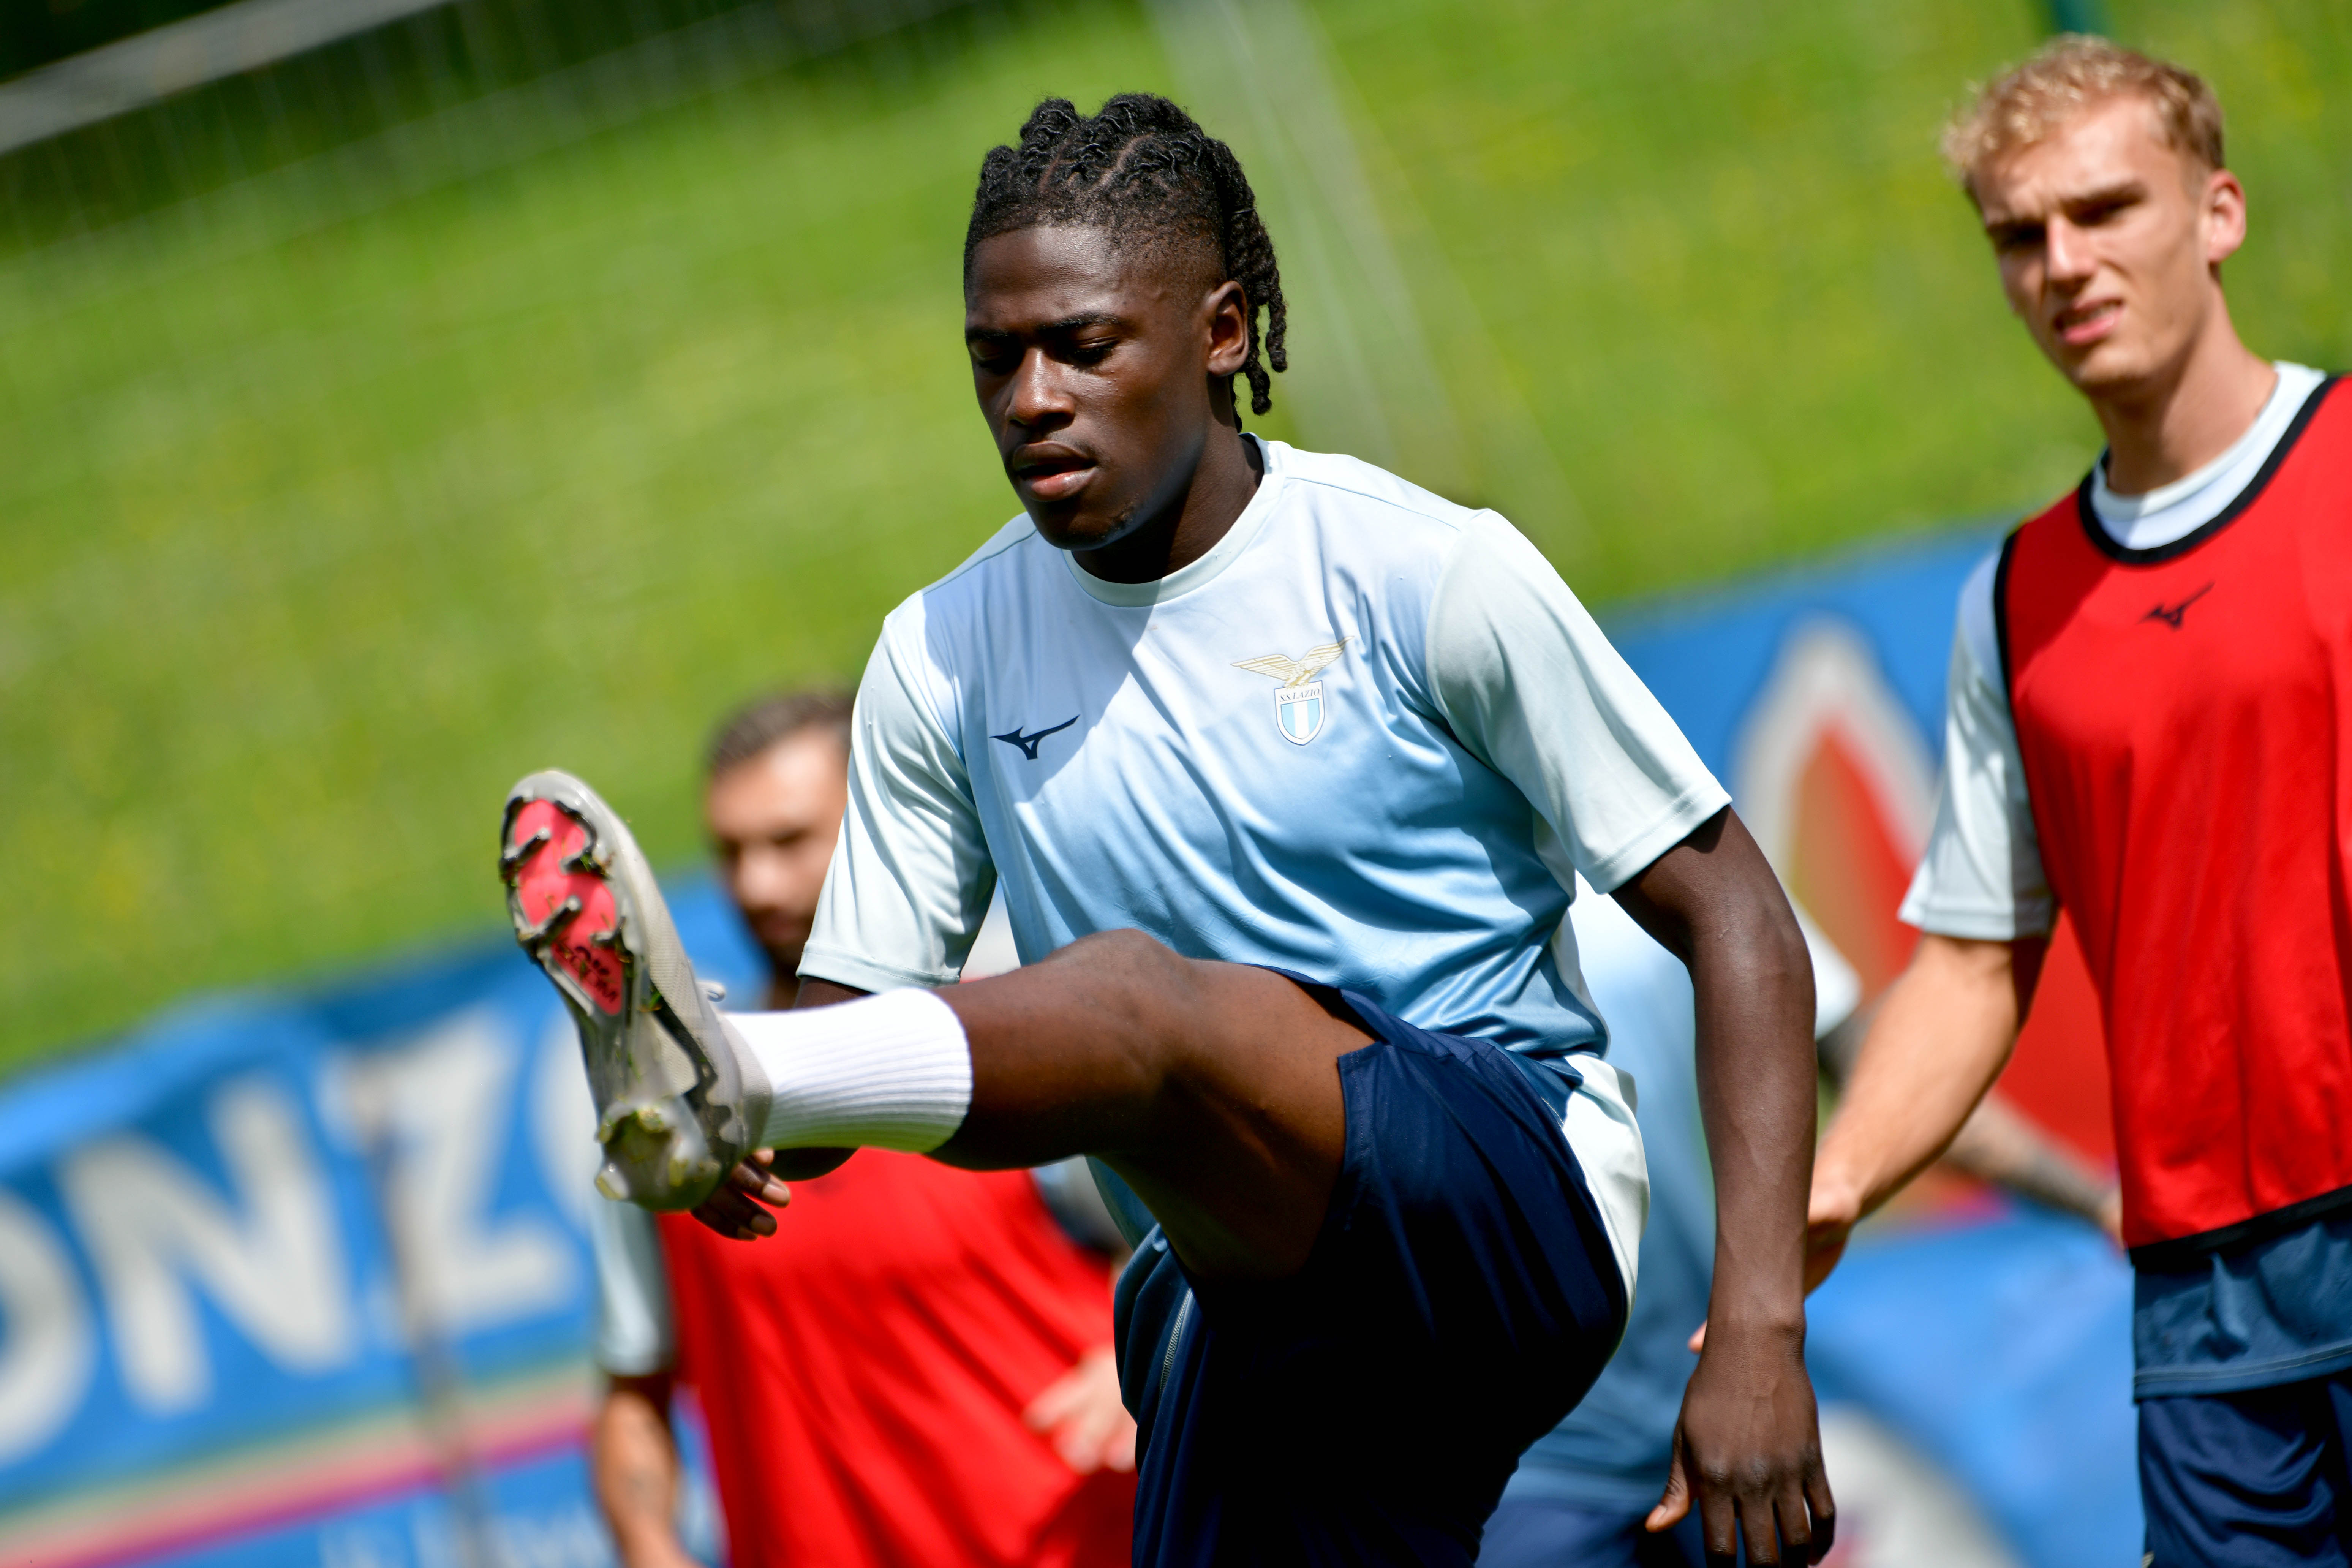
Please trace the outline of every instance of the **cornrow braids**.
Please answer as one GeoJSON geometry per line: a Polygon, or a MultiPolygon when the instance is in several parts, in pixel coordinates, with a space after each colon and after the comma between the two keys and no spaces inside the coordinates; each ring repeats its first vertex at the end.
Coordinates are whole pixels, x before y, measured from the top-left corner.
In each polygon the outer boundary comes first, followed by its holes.
{"type": "Polygon", "coordinates": [[[1080,116],[1066,99],[1045,99],[1029,115],[1017,146],[997,145],[984,157],[962,256],[967,278],[975,250],[983,240],[1019,229],[1047,225],[1082,226],[1105,229],[1123,244],[1199,247],[1214,262],[1219,281],[1231,279],[1243,289],[1249,347],[1241,373],[1250,385],[1252,412],[1262,416],[1272,408],[1270,374],[1286,370],[1286,310],[1273,243],[1257,212],[1254,193],[1237,159],[1225,143],[1211,136],[1180,106],[1156,94],[1128,93],[1113,97],[1092,117],[1080,116]],[[1261,362],[1260,307],[1266,312],[1261,362]]]}

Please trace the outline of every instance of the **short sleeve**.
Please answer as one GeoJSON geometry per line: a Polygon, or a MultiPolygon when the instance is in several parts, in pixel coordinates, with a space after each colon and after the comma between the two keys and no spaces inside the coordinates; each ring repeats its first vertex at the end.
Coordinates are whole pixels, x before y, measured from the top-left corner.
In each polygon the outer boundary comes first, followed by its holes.
{"type": "Polygon", "coordinates": [[[589,1231],[596,1283],[592,1350],[596,1367],[612,1376],[646,1376],[674,1368],[676,1347],[667,1277],[653,1215],[641,1208],[597,1195],[591,1199],[589,1231]]]}
{"type": "Polygon", "coordinates": [[[1559,855],[1597,889],[1612,891],[1725,807],[1730,800],[1664,709],[1633,672],[1542,553],[1500,517],[1482,512],[1472,517],[1433,596],[1427,641],[1430,679],[1444,716],[1464,746],[1521,789],[1551,831],[1546,858],[1559,855]]]}
{"type": "Polygon", "coordinates": [[[1900,919],[1924,931],[1960,938],[2003,941],[2048,933],[2056,910],[2041,858],[2012,715],[2001,679],[1991,600],[1994,560],[1987,560],[1963,587],[1948,677],[1945,725],[1945,755],[1933,824],[1925,853],[1900,910],[1900,919]]]}
{"type": "Polygon", "coordinates": [[[847,810],[802,963],[801,974],[872,992],[955,982],[990,905],[995,880],[962,758],[939,716],[931,691],[940,676],[928,658],[919,597],[892,614],[869,661],[856,698],[851,749],[847,810]]]}

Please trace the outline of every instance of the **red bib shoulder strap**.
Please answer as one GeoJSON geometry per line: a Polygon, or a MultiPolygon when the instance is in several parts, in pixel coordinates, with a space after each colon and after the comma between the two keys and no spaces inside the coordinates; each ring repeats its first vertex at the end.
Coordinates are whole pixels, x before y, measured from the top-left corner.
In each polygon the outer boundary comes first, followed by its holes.
{"type": "Polygon", "coordinates": [[[2019,541],[2027,524],[2021,524],[2005,537],[1998,559],[1992,586],[1992,604],[1997,646],[2000,665],[2000,674],[2003,694],[2013,707],[2015,699],[2012,679],[2013,662],[2011,650],[2009,604],[2009,584],[2019,541]]]}

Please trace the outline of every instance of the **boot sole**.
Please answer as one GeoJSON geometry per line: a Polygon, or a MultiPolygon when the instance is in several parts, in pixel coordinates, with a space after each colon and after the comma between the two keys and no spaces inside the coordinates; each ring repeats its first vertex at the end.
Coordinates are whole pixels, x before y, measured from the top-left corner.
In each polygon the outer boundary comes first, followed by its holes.
{"type": "Polygon", "coordinates": [[[548,771],[527,777],[509,795],[502,825],[500,868],[517,942],[554,984],[573,1016],[599,1120],[597,1137],[608,1158],[596,1181],[607,1196],[656,1209],[688,1209],[709,1195],[740,1152],[717,1126],[731,1119],[711,1100],[731,1079],[711,1058],[724,1041],[705,1042],[690,1019],[714,1025],[646,862],[620,818],[584,783],[567,773],[548,771]]]}

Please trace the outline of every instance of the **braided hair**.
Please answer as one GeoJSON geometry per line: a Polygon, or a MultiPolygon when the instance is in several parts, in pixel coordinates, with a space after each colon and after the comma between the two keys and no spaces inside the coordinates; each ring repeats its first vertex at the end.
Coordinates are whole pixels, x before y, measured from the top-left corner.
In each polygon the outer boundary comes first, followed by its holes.
{"type": "Polygon", "coordinates": [[[1286,311],[1273,246],[1239,161],[1225,143],[1209,135],[1176,103],[1157,95],[1127,92],[1109,99],[1096,116],[1082,117],[1066,99],[1040,101],[1023,127],[1019,145],[993,147],[984,158],[962,256],[967,278],[977,246],[990,237],[1034,226],[1066,225],[1101,228],[1123,244],[1193,247],[1243,291],[1249,347],[1240,374],[1250,383],[1252,412],[1262,416],[1271,409],[1269,370],[1286,371],[1286,311]],[[1266,310],[1262,364],[1258,310],[1266,310]]]}

